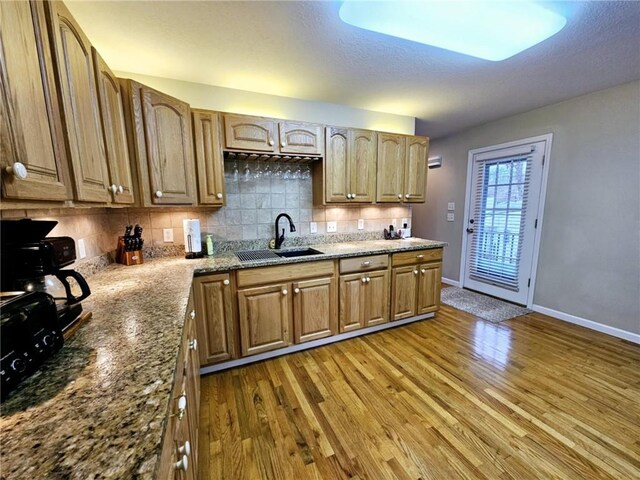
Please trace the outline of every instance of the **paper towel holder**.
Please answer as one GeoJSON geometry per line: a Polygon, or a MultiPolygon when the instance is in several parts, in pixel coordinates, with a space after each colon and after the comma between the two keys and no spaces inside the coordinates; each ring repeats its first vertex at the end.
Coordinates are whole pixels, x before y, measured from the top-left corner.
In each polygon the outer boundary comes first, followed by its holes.
{"type": "Polygon", "coordinates": [[[187,219],[189,218],[183,220],[184,239],[185,257],[187,259],[193,259],[202,258],[204,255],[202,251],[200,227],[200,223],[198,219],[187,219]]]}

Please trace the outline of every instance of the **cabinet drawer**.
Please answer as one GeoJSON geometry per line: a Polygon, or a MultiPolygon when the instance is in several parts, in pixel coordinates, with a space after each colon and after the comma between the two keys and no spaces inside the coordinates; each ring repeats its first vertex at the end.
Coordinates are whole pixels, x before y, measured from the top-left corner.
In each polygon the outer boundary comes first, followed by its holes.
{"type": "Polygon", "coordinates": [[[419,263],[442,260],[442,248],[438,248],[434,249],[428,249],[397,253],[392,255],[392,265],[395,266],[409,265],[419,263]]]}
{"type": "Polygon", "coordinates": [[[330,276],[334,274],[334,261],[319,261],[314,262],[263,267],[241,270],[237,271],[237,287],[241,288],[249,286],[289,282],[305,278],[313,277],[330,276]]]}
{"type": "Polygon", "coordinates": [[[381,255],[375,255],[351,258],[347,258],[340,260],[340,273],[350,273],[375,270],[385,268],[387,268],[389,255],[383,254],[381,255]]]}

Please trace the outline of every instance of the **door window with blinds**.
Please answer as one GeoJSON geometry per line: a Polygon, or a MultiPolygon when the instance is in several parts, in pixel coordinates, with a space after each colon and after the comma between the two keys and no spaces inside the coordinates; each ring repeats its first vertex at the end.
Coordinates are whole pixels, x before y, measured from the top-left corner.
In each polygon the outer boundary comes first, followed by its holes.
{"type": "Polygon", "coordinates": [[[542,182],[545,141],[504,148],[483,151],[472,155],[471,193],[468,204],[466,235],[465,270],[463,286],[518,303],[526,304],[532,263],[537,213],[542,182]]]}

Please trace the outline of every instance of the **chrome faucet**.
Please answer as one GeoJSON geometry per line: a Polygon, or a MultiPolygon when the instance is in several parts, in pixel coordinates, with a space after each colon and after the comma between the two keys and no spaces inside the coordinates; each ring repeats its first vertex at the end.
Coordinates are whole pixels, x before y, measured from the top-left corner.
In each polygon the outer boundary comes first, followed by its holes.
{"type": "Polygon", "coordinates": [[[276,237],[275,240],[275,249],[279,249],[284,241],[285,237],[285,228],[282,229],[282,234],[278,237],[279,226],[279,222],[281,217],[285,217],[289,221],[290,227],[290,232],[295,232],[296,230],[295,226],[290,216],[285,213],[281,213],[276,217],[275,224],[275,233],[276,237]]]}

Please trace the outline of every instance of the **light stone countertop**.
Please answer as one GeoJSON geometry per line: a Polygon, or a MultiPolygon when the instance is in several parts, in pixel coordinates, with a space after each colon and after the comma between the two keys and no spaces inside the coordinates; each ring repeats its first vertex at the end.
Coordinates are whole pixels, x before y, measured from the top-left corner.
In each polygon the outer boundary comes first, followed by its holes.
{"type": "Polygon", "coordinates": [[[157,468],[184,320],[193,276],[214,272],[269,265],[294,263],[446,246],[447,243],[416,239],[389,241],[379,240],[310,245],[325,254],[298,258],[240,262],[233,253],[221,253],[209,258],[189,260],[180,257],[158,258],[137,266],[110,265],[88,279],[93,294],[83,302],[84,310],[93,312],[93,318],[79,330],[56,355],[6,399],[0,410],[0,479],[151,479],[157,468]]]}

